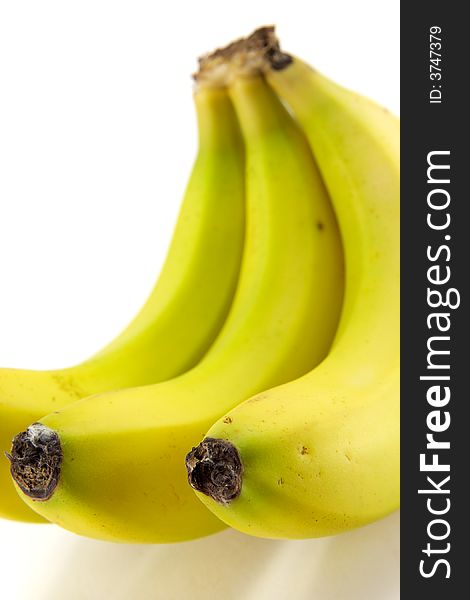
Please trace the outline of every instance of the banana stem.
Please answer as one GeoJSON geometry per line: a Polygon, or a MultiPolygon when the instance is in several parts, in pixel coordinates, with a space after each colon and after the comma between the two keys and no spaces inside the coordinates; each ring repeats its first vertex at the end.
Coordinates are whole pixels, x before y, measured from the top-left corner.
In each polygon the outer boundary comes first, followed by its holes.
{"type": "Polygon", "coordinates": [[[253,76],[262,74],[267,70],[281,70],[288,66],[293,60],[291,56],[280,49],[279,41],[276,36],[274,26],[266,26],[256,30],[248,37],[239,39],[225,47],[216,50],[199,58],[199,71],[193,76],[198,86],[220,87],[230,85],[233,78],[241,76],[253,76]]]}

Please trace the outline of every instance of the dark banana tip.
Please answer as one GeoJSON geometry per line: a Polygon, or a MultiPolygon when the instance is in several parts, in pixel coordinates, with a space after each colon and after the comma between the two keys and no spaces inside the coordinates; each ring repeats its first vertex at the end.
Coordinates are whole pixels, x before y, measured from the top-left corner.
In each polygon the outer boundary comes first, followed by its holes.
{"type": "Polygon", "coordinates": [[[243,465],[237,448],[227,440],[211,438],[205,438],[200,444],[189,452],[186,457],[186,465],[189,483],[194,489],[207,495],[220,504],[226,505],[239,496],[242,488],[243,465]]]}
{"type": "Polygon", "coordinates": [[[57,433],[40,423],[34,423],[24,431],[15,436],[12,443],[11,454],[5,453],[10,462],[10,471],[14,480],[25,495],[37,501],[46,501],[52,496],[58,484],[63,456],[59,437],[57,433]]]}

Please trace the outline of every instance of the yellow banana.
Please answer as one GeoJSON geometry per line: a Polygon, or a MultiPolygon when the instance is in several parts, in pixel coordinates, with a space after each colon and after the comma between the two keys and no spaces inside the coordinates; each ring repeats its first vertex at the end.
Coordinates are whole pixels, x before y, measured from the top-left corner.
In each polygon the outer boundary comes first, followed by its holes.
{"type": "Polygon", "coordinates": [[[267,37],[260,46],[264,47],[266,78],[275,91],[291,108],[307,135],[334,206],[344,243],[346,278],[345,301],[339,328],[330,354],[315,370],[297,380],[254,396],[224,415],[209,429],[203,442],[187,455],[188,478],[203,503],[227,524],[248,534],[271,538],[300,538],[330,535],[371,522],[396,509],[399,504],[399,121],[387,111],[368,100],[340,87],[297,59],[281,53],[271,29],[258,32],[267,37]]]}
{"type": "MultiPolygon", "coordinates": [[[[146,304],[124,332],[92,358],[77,366],[53,371],[0,369],[0,448],[8,449],[15,433],[43,415],[89,395],[107,390],[153,383],[173,377],[193,367],[202,357],[218,333],[230,308],[239,274],[245,231],[245,196],[243,140],[231,101],[224,89],[200,89],[195,98],[199,132],[199,151],[188,185],[170,248],[162,272],[146,304]]],[[[27,521],[40,521],[40,517],[20,501],[13,487],[6,460],[0,463],[0,516],[27,521]]]]}
{"type": "MultiPolygon", "coordinates": [[[[195,497],[187,483],[184,459],[188,446],[196,443],[216,418],[252,394],[305,373],[326,356],[336,329],[342,301],[343,279],[342,247],[335,218],[306,139],[262,77],[245,78],[240,75],[232,81],[229,90],[244,135],[247,157],[247,231],[239,283],[232,308],[223,329],[207,355],[194,369],[175,379],[156,385],[114,392],[86,399],[45,417],[15,438],[11,454],[12,470],[20,495],[33,509],[51,521],[80,534],[102,539],[132,542],[167,542],[195,538],[219,530],[223,525],[195,497]]],[[[206,73],[198,85],[211,85],[210,76],[206,73]]]]}

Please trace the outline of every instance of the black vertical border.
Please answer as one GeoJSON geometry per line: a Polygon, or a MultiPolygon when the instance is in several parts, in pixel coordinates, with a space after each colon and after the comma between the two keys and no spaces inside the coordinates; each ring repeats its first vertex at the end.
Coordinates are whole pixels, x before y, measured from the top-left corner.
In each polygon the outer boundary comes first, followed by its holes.
{"type": "MultiPolygon", "coordinates": [[[[470,196],[467,183],[470,172],[470,154],[469,150],[470,128],[467,105],[469,42],[468,25],[464,16],[464,3],[430,0],[424,4],[401,2],[401,268],[401,365],[401,462],[402,466],[401,511],[401,599],[456,599],[468,596],[466,581],[470,576],[470,567],[467,563],[467,538],[470,516],[465,517],[464,509],[470,510],[470,499],[466,494],[470,457],[470,424],[468,407],[470,400],[465,374],[470,372],[470,334],[467,300],[469,296],[470,259],[470,196]],[[451,465],[450,494],[451,508],[445,517],[452,528],[449,537],[440,543],[429,540],[426,527],[433,518],[426,509],[426,496],[417,494],[426,484],[426,475],[419,470],[419,454],[426,451],[426,417],[431,408],[426,400],[426,391],[430,383],[418,380],[426,372],[428,328],[425,319],[432,310],[427,305],[427,270],[430,264],[426,256],[427,245],[437,247],[440,243],[449,245],[452,254],[448,264],[451,270],[450,286],[459,289],[462,304],[455,310],[449,310],[451,321],[449,349],[450,373],[451,400],[445,410],[450,410],[451,426],[440,438],[450,440],[451,450],[441,451],[442,461],[447,455],[451,465]],[[428,151],[449,149],[450,163],[451,225],[445,232],[432,231],[427,225],[427,195],[430,189],[426,176],[428,151]],[[427,569],[433,562],[422,551],[430,541],[437,549],[450,542],[450,551],[446,554],[434,555],[435,559],[446,558],[451,566],[450,578],[445,578],[446,569],[440,566],[433,577],[426,579],[419,572],[420,560],[427,559],[427,569]],[[429,30],[432,25],[442,28],[442,78],[440,82],[430,80],[429,30]],[[442,104],[429,104],[429,94],[433,84],[442,85],[442,104]],[[444,233],[451,235],[451,240],[443,241],[444,233]]],[[[436,473],[436,480],[442,479],[442,474],[436,473]]]]}

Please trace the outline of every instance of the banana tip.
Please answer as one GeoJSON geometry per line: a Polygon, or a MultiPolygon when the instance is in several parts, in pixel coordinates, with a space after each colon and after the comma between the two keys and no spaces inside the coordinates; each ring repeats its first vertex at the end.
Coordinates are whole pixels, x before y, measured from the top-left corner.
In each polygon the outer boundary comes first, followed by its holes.
{"type": "Polygon", "coordinates": [[[59,480],[62,460],[62,451],[59,437],[57,433],[40,423],[34,423],[24,431],[15,436],[12,443],[11,454],[5,454],[10,461],[10,470],[12,477],[24,494],[36,501],[44,501],[49,499],[53,494],[59,480]]]}
{"type": "Polygon", "coordinates": [[[200,444],[189,452],[186,457],[186,465],[189,483],[193,489],[203,493],[222,505],[226,505],[239,496],[242,488],[243,465],[237,448],[227,440],[211,438],[205,438],[200,444]]]}

